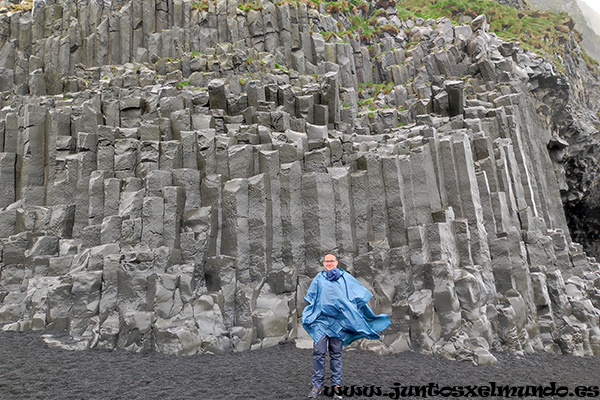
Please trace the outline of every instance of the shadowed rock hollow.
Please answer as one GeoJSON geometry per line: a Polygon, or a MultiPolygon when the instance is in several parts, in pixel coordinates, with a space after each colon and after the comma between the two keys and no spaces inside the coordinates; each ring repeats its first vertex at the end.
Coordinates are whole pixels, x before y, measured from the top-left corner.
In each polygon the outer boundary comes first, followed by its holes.
{"type": "Polygon", "coordinates": [[[342,265],[375,294],[371,304],[374,311],[388,313],[393,321],[380,341],[355,344],[382,353],[413,350],[484,363],[495,361],[489,350],[542,351],[582,355],[600,354],[598,264],[570,239],[561,200],[560,158],[550,157],[567,146],[539,115],[539,91],[551,85],[561,91],[562,79],[545,60],[490,33],[484,15],[463,26],[453,26],[448,19],[400,21],[391,8],[380,36],[372,39],[331,34],[351,26],[345,16],[293,2],[239,4],[235,1],[87,2],[38,1],[32,11],[0,15],[0,89],[3,93],[0,120],[1,243],[0,322],[5,330],[67,330],[73,340],[61,339],[63,347],[144,350],[181,354],[223,353],[268,347],[283,341],[311,344],[299,321],[303,297],[325,251],[337,251],[342,265]]]}

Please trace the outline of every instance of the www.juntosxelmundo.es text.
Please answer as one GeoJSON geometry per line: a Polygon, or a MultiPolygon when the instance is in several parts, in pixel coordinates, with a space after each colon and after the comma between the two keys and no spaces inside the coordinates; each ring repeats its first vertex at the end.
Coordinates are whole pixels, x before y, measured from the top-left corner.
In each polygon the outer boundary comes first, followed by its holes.
{"type": "Polygon", "coordinates": [[[406,385],[396,382],[392,386],[386,387],[371,385],[359,386],[355,385],[338,387],[324,387],[323,394],[330,397],[337,393],[346,397],[381,397],[395,399],[410,397],[431,398],[439,397],[448,398],[464,398],[469,397],[478,398],[519,398],[530,397],[547,398],[566,397],[589,398],[600,397],[600,385],[582,385],[571,387],[559,385],[555,382],[550,382],[546,385],[523,385],[519,386],[503,385],[492,382],[486,385],[443,385],[433,382],[423,385],[406,385]]]}

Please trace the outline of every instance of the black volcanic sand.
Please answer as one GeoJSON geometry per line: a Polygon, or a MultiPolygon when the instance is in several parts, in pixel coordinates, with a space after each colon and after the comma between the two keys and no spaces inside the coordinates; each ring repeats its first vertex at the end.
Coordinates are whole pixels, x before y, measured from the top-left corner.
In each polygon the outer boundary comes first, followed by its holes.
{"type": "MultiPolygon", "coordinates": [[[[71,351],[49,348],[43,341],[40,333],[0,332],[0,400],[37,399],[86,399],[141,399],[196,399],[305,399],[310,388],[311,362],[311,350],[297,349],[293,344],[284,344],[263,350],[219,356],[209,355],[182,357],[154,353],[134,354],[123,351],[71,351]]],[[[344,351],[344,385],[378,385],[387,394],[396,382],[406,385],[426,385],[430,382],[437,382],[440,386],[487,385],[493,381],[500,385],[547,385],[553,381],[559,386],[568,386],[576,399],[575,390],[577,385],[600,386],[600,357],[585,358],[536,353],[524,356],[502,353],[495,354],[500,362],[492,366],[481,366],[408,352],[386,356],[360,351],[344,351]]],[[[368,397],[351,396],[346,398],[391,398],[382,396],[368,397]]]]}

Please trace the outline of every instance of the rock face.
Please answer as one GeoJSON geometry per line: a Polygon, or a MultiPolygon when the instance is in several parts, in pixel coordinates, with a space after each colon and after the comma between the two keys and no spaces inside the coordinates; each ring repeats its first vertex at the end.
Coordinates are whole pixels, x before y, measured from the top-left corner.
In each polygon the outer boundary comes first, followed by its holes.
{"type": "MultiPolygon", "coordinates": [[[[564,75],[560,77],[550,75],[540,80],[540,84],[532,92],[536,99],[536,107],[541,118],[552,132],[553,138],[548,145],[560,179],[561,193],[571,236],[577,242],[581,243],[588,254],[597,258],[600,257],[600,182],[597,178],[600,172],[598,160],[600,156],[600,144],[598,136],[600,100],[599,91],[600,85],[597,67],[588,68],[591,59],[582,53],[582,46],[588,54],[596,59],[600,59],[599,38],[592,29],[590,17],[594,12],[584,1],[529,0],[528,5],[537,9],[569,13],[575,23],[575,31],[571,31],[571,37],[582,37],[581,46],[574,39],[559,44],[563,54],[562,60],[564,75]]],[[[512,5],[521,8],[517,3],[512,5]]]]}
{"type": "Polygon", "coordinates": [[[570,239],[551,151],[558,142],[538,112],[535,90],[556,75],[551,64],[487,31],[487,20],[481,15],[469,25],[452,26],[448,20],[389,21],[399,34],[386,33],[370,46],[356,38],[318,33],[339,31],[349,23],[341,14],[329,15],[299,4],[263,2],[246,12],[234,1],[207,2],[205,9],[188,1],[174,0],[155,4],[133,1],[76,3],[72,1],[36,3],[33,12],[0,15],[2,108],[0,118],[1,235],[0,324],[11,330],[67,330],[81,348],[152,350],[183,355],[243,351],[307,337],[298,322],[306,289],[320,266],[319,257],[335,250],[344,266],[374,294],[372,309],[391,315],[392,322],[381,341],[356,344],[382,353],[409,349],[483,363],[494,362],[489,350],[548,351],[580,355],[600,355],[600,266],[570,239]]]}
{"type": "Polygon", "coordinates": [[[551,10],[557,12],[566,12],[573,17],[575,24],[575,28],[582,36],[581,46],[585,49],[588,54],[597,60],[600,60],[600,45],[598,42],[600,37],[594,30],[593,21],[590,17],[596,13],[588,4],[580,0],[557,1],[551,0],[528,0],[529,6],[535,9],[542,10],[551,10]]]}

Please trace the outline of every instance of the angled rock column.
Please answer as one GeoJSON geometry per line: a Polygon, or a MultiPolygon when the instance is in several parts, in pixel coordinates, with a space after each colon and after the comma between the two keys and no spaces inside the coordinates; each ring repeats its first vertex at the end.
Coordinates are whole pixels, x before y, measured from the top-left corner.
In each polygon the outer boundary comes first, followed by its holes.
{"type": "Polygon", "coordinates": [[[101,223],[104,217],[104,192],[105,172],[101,170],[96,170],[90,174],[88,194],[89,192],[88,213],[89,224],[97,224],[101,223]]]}
{"type": "Polygon", "coordinates": [[[511,215],[505,192],[497,192],[492,194],[491,198],[494,216],[497,232],[508,232],[512,230],[520,230],[520,227],[516,218],[516,216],[511,215]]]}
{"type": "Polygon", "coordinates": [[[336,226],[336,241],[340,258],[344,258],[344,256],[353,255],[357,255],[357,248],[355,228],[355,220],[351,186],[351,178],[349,169],[343,167],[327,168],[332,178],[333,189],[335,198],[336,226]]]}
{"type": "Polygon", "coordinates": [[[398,157],[399,170],[400,172],[402,181],[404,185],[404,190],[406,202],[404,204],[406,219],[406,226],[409,227],[417,225],[417,221],[416,217],[414,188],[413,187],[410,159],[408,155],[398,157]]]}
{"type": "Polygon", "coordinates": [[[502,294],[509,290],[515,288],[515,283],[512,268],[512,263],[508,239],[505,237],[490,240],[491,263],[497,291],[502,294]]]}
{"type": "Polygon", "coordinates": [[[448,206],[452,207],[458,217],[464,217],[460,195],[460,189],[458,183],[458,175],[456,167],[452,137],[444,137],[438,141],[438,149],[439,159],[441,163],[438,167],[439,173],[444,175],[443,185],[444,197],[448,206]]]}
{"type": "Polygon", "coordinates": [[[454,135],[454,151],[459,190],[462,207],[463,215],[469,222],[469,227],[472,239],[472,253],[475,264],[486,265],[489,260],[489,251],[487,239],[487,233],[484,226],[483,213],[473,161],[469,139],[467,135],[454,135]]]}
{"type": "Polygon", "coordinates": [[[90,177],[93,171],[97,170],[97,147],[98,139],[97,134],[87,133],[79,133],[77,147],[79,151],[77,154],[79,158],[79,163],[77,183],[77,193],[75,201],[76,206],[75,215],[75,220],[73,230],[73,235],[80,235],[84,228],[89,225],[89,187],[90,177]]]}
{"type": "Polygon", "coordinates": [[[237,288],[237,283],[235,262],[234,258],[225,256],[209,257],[206,264],[207,284],[209,290],[221,290],[223,297],[223,306],[222,310],[223,316],[223,322],[226,327],[232,327],[236,323],[235,318],[236,304],[235,299],[237,288]]]}
{"type": "Polygon", "coordinates": [[[174,141],[161,141],[160,146],[159,169],[169,171],[176,169],[182,168],[182,146],[181,142],[172,140],[174,141]]]}
{"type": "Polygon", "coordinates": [[[125,5],[119,11],[120,16],[119,23],[120,39],[120,43],[121,59],[122,63],[127,63],[131,61],[132,55],[132,42],[133,38],[132,25],[132,4],[136,2],[132,2],[125,5]]]}
{"type": "MultiPolygon", "coordinates": [[[[79,160],[77,154],[61,154],[57,155],[56,178],[53,184],[54,188],[53,189],[53,203],[57,205],[62,204],[75,204],[79,163],[79,160]]],[[[69,153],[65,151],[64,153],[69,153]]]]}
{"type": "Polygon", "coordinates": [[[182,145],[182,164],[183,168],[199,169],[198,166],[198,139],[197,141],[198,133],[195,131],[181,131],[180,134],[182,145]]]}
{"type": "MultiPolygon", "coordinates": [[[[223,185],[223,176],[215,174],[209,174],[202,181],[200,190],[201,196],[201,203],[202,207],[213,206],[216,221],[218,227],[222,227],[223,215],[222,201],[223,185]]],[[[217,228],[215,231],[215,235],[211,243],[215,247],[211,246],[207,249],[209,257],[220,253],[221,246],[222,230],[217,228]]]]}
{"type": "Polygon", "coordinates": [[[408,244],[407,240],[406,231],[407,226],[405,205],[406,201],[404,184],[400,170],[400,165],[398,157],[382,157],[382,172],[385,191],[387,218],[389,226],[388,235],[388,241],[391,248],[404,246],[408,244]]]}
{"type": "Polygon", "coordinates": [[[474,160],[481,171],[486,173],[491,193],[498,191],[498,175],[496,165],[494,158],[494,152],[493,145],[489,137],[483,137],[479,138],[473,138],[472,144],[474,160]]]}
{"type": "Polygon", "coordinates": [[[107,173],[110,178],[114,177],[115,173],[115,134],[114,129],[106,126],[98,126],[98,133],[97,161],[98,169],[103,170],[107,173]]]}
{"type": "MultiPolygon", "coordinates": [[[[57,156],[60,150],[59,135],[69,135],[71,123],[70,109],[62,109],[57,109],[49,110],[47,114],[46,129],[46,142],[47,164],[45,173],[46,175],[46,183],[55,182],[57,171],[57,156]]],[[[55,204],[54,199],[54,186],[51,184],[46,184],[46,204],[55,204]]],[[[67,139],[63,136],[62,139],[67,139]]]]}
{"type": "Polygon", "coordinates": [[[372,210],[371,202],[371,198],[369,194],[368,179],[367,171],[356,171],[351,174],[351,190],[352,206],[354,217],[355,232],[356,238],[357,254],[363,254],[368,251],[368,242],[373,239],[373,222],[371,214],[372,210]]]}
{"type": "Polygon", "coordinates": [[[117,303],[122,314],[129,312],[136,311],[140,312],[148,310],[147,297],[147,281],[149,276],[153,273],[152,268],[152,264],[153,256],[151,252],[134,252],[123,253],[120,258],[117,273],[117,303]]]}
{"type": "Polygon", "coordinates": [[[163,228],[163,244],[168,247],[176,248],[180,248],[180,231],[181,223],[185,206],[185,197],[186,193],[184,189],[180,187],[170,186],[166,186],[162,189],[163,203],[164,201],[163,228]]]}
{"type": "Polygon", "coordinates": [[[123,244],[135,245],[141,242],[141,238],[143,226],[143,221],[142,217],[143,209],[143,205],[145,194],[145,189],[139,190],[127,191],[121,192],[118,215],[122,218],[121,239],[123,244]]]}
{"type": "Polygon", "coordinates": [[[494,216],[492,196],[488,182],[487,176],[488,175],[484,172],[477,174],[478,187],[480,196],[480,200],[482,208],[483,214],[483,221],[486,231],[488,235],[493,234],[498,231],[497,230],[494,216]]]}
{"type": "Polygon", "coordinates": [[[388,228],[386,196],[383,176],[382,175],[382,163],[380,158],[367,155],[366,157],[367,172],[370,203],[372,208],[371,212],[373,229],[373,240],[382,240],[387,238],[389,233],[388,228]]]}
{"type": "Polygon", "coordinates": [[[151,248],[156,248],[161,246],[164,244],[163,237],[164,225],[163,221],[164,209],[164,201],[162,197],[145,197],[143,201],[142,218],[142,231],[141,240],[151,248]]]}
{"type": "Polygon", "coordinates": [[[139,49],[144,48],[144,23],[143,6],[142,2],[132,2],[131,7],[132,39],[131,44],[131,57],[130,61],[141,61],[138,59],[136,59],[136,50],[139,49]]]}
{"type": "MultiPolygon", "coordinates": [[[[525,193],[526,192],[521,179],[521,173],[518,167],[518,162],[515,156],[514,148],[512,142],[504,140],[495,142],[499,145],[497,148],[502,151],[506,158],[506,166],[511,179],[512,188],[515,195],[516,203],[519,210],[526,209],[528,205],[525,193]]],[[[532,213],[534,210],[532,207],[532,213]]]]}
{"type": "Polygon", "coordinates": [[[20,134],[19,133],[20,126],[19,119],[19,112],[7,112],[5,119],[4,146],[4,152],[18,153],[21,154],[21,150],[17,151],[19,138],[20,134]]]}
{"type": "Polygon", "coordinates": [[[0,153],[0,182],[3,182],[4,187],[0,194],[0,210],[5,208],[16,200],[15,195],[15,172],[17,154],[13,153],[0,153]]]}
{"type": "Polygon", "coordinates": [[[285,265],[282,260],[283,236],[282,226],[281,195],[280,168],[279,151],[259,151],[259,168],[260,172],[265,174],[268,194],[270,198],[271,216],[272,242],[267,243],[267,256],[271,258],[271,268],[275,270],[283,268],[285,265]]]}
{"type": "Polygon", "coordinates": [[[438,317],[435,311],[433,301],[431,289],[423,289],[413,293],[408,299],[408,309],[410,317],[410,331],[411,347],[420,349],[422,351],[431,351],[434,342],[440,338],[440,327],[438,317]]]}
{"type": "Polygon", "coordinates": [[[17,152],[19,155],[17,158],[17,170],[16,191],[18,198],[23,198],[26,203],[32,205],[43,205],[45,201],[44,175],[45,155],[45,137],[46,109],[41,106],[33,104],[25,105],[23,123],[24,129],[19,138],[17,152]]]}
{"type": "Polygon", "coordinates": [[[107,46],[109,63],[116,64],[121,64],[123,57],[121,49],[121,37],[120,30],[121,26],[120,21],[120,15],[116,14],[109,14],[108,19],[108,48],[107,46]]]}
{"type": "Polygon", "coordinates": [[[440,209],[441,205],[438,187],[434,168],[432,155],[429,146],[427,145],[413,150],[410,154],[410,163],[412,178],[412,183],[416,217],[416,221],[421,225],[431,222],[431,211],[440,209]]]}
{"type": "Polygon", "coordinates": [[[336,248],[334,195],[331,176],[326,173],[309,173],[302,176],[302,205],[304,220],[304,238],[306,246],[306,258],[307,272],[309,276],[313,276],[321,269],[320,260],[324,253],[336,248]]]}
{"type": "Polygon", "coordinates": [[[129,139],[115,139],[114,163],[115,177],[119,178],[123,178],[135,176],[135,168],[138,162],[138,151],[139,143],[137,140],[129,139]]]}
{"type": "Polygon", "coordinates": [[[144,40],[143,44],[147,46],[150,35],[156,32],[156,4],[153,2],[141,2],[142,8],[142,17],[143,23],[142,25],[144,40]]]}
{"type": "Polygon", "coordinates": [[[103,211],[105,216],[117,215],[119,212],[120,197],[121,187],[121,179],[113,178],[108,178],[110,179],[105,179],[103,183],[104,187],[104,206],[103,211]]]}
{"type": "Polygon", "coordinates": [[[101,296],[102,276],[102,271],[82,271],[74,274],[72,279],[73,285],[71,290],[71,294],[73,303],[69,315],[69,330],[72,335],[83,335],[94,323],[91,319],[98,314],[101,296]]]}
{"type": "Polygon", "coordinates": [[[102,291],[102,295],[100,300],[99,311],[100,317],[102,322],[117,309],[118,276],[121,254],[111,254],[105,256],[103,260],[102,291]]]}
{"type": "Polygon", "coordinates": [[[223,189],[223,198],[222,202],[223,214],[223,220],[221,242],[221,254],[236,258],[236,269],[240,271],[248,271],[250,259],[250,247],[248,225],[248,180],[244,179],[233,179],[226,182],[223,189]]]}
{"type": "MultiPolygon", "coordinates": [[[[214,257],[215,251],[215,240],[218,229],[216,207],[200,207],[202,208],[187,211],[183,214],[182,231],[178,236],[181,253],[181,260],[193,270],[193,282],[196,290],[201,290],[206,286],[208,278],[205,273],[205,262],[208,257],[214,257]]],[[[180,212],[174,206],[180,207],[183,211],[184,197],[175,199],[175,196],[181,194],[171,190],[171,194],[165,193],[171,197],[170,201],[166,204],[165,211],[172,212],[180,212]],[[176,200],[179,204],[173,204],[176,200]]],[[[172,224],[165,224],[165,229],[171,229],[172,224]]],[[[180,224],[176,220],[175,225],[180,224]]]]}
{"type": "Polygon", "coordinates": [[[229,147],[228,151],[229,179],[244,178],[248,178],[254,174],[255,166],[255,160],[253,146],[251,145],[235,145],[229,147]]]}
{"type": "Polygon", "coordinates": [[[431,271],[433,278],[433,301],[435,309],[439,317],[441,325],[441,333],[444,338],[448,339],[457,334],[461,326],[461,322],[460,304],[455,290],[454,277],[453,273],[454,267],[449,263],[445,261],[437,261],[431,264],[431,271]]]}
{"type": "Polygon", "coordinates": [[[249,246],[249,272],[251,281],[259,281],[265,277],[267,272],[271,270],[271,260],[270,247],[273,239],[272,222],[272,210],[267,180],[265,174],[260,174],[253,177],[248,180],[248,224],[249,246]]]}
{"type": "Polygon", "coordinates": [[[459,266],[459,256],[453,230],[453,216],[449,215],[445,221],[435,222],[425,226],[427,237],[428,235],[429,249],[432,261],[443,261],[449,263],[453,268],[459,266]]]}
{"type": "Polygon", "coordinates": [[[451,117],[463,114],[465,97],[464,88],[464,81],[445,81],[445,88],[448,94],[449,113],[451,117]]]}
{"type": "MultiPolygon", "coordinates": [[[[528,126],[524,125],[520,118],[517,106],[506,107],[514,113],[507,116],[508,125],[510,129],[510,133],[513,143],[513,155],[516,162],[515,167],[518,167],[522,185],[523,185],[524,196],[527,203],[532,209],[534,216],[538,216],[538,212],[542,211],[545,207],[544,202],[540,202],[538,183],[533,174],[534,167],[531,163],[543,164],[539,158],[539,151],[534,150],[530,141],[525,141],[521,128],[523,125],[527,130],[528,126]]],[[[546,148],[543,152],[547,154],[546,148]]]]}
{"type": "Polygon", "coordinates": [[[533,293],[531,289],[532,285],[528,261],[528,257],[525,244],[522,240],[522,235],[517,232],[510,232],[507,237],[510,248],[510,252],[513,276],[515,281],[515,288],[519,293],[525,302],[527,308],[528,308],[527,312],[535,320],[537,317],[534,305],[533,293]]]}
{"type": "Polygon", "coordinates": [[[452,221],[452,228],[454,235],[456,244],[456,248],[458,253],[459,259],[459,266],[464,267],[472,266],[474,264],[473,261],[471,251],[471,238],[467,219],[456,219],[452,221]]]}
{"type": "Polygon", "coordinates": [[[304,230],[304,224],[302,200],[302,172],[300,162],[297,161],[289,164],[282,164],[280,177],[281,181],[281,209],[283,240],[282,255],[283,261],[286,266],[293,266],[300,273],[305,273],[305,253],[304,230]]]}
{"type": "Polygon", "coordinates": [[[506,199],[510,214],[514,217],[515,222],[518,222],[517,216],[518,210],[526,210],[527,206],[522,195],[522,189],[521,192],[521,196],[519,196],[519,192],[516,192],[513,186],[513,177],[509,166],[510,160],[506,152],[511,145],[507,139],[497,139],[494,143],[494,147],[497,151],[496,156],[496,161],[498,177],[498,191],[502,191],[506,193],[506,199]]]}
{"type": "Polygon", "coordinates": [[[325,103],[328,107],[328,114],[329,120],[327,121],[331,124],[337,123],[340,119],[340,111],[341,107],[339,95],[339,72],[327,72],[324,77],[324,87],[325,91],[322,95],[324,105],[325,103]]]}
{"type": "Polygon", "coordinates": [[[201,180],[200,175],[200,171],[194,169],[184,168],[173,170],[173,186],[179,186],[185,189],[185,210],[189,210],[197,208],[201,206],[200,185],[201,180]]]}
{"type": "Polygon", "coordinates": [[[205,129],[198,132],[197,140],[198,154],[197,152],[198,159],[197,163],[198,169],[202,171],[203,175],[213,174],[217,173],[216,150],[215,143],[215,134],[214,129],[205,129]]]}

